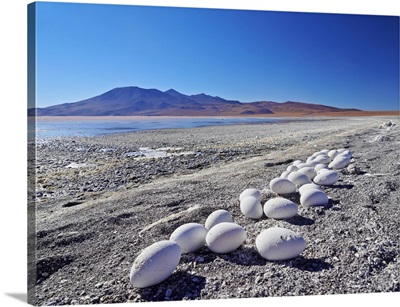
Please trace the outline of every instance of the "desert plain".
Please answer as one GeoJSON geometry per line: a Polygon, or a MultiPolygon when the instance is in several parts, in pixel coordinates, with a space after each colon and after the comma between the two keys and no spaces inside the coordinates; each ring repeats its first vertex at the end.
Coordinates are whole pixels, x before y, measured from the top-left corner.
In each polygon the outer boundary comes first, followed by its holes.
{"type": "Polygon", "coordinates": [[[399,116],[392,116],[316,117],[279,123],[158,130],[90,137],[61,138],[29,145],[29,191],[28,195],[29,231],[28,295],[30,303],[38,305],[58,305],[223,299],[342,294],[360,294],[382,292],[400,292],[399,234],[400,163],[399,154],[400,150],[399,116]],[[263,192],[262,204],[275,195],[269,189],[269,181],[278,176],[295,160],[305,160],[316,151],[341,148],[351,149],[353,169],[339,169],[339,180],[335,185],[322,188],[330,198],[326,206],[306,208],[299,203],[299,195],[295,193],[289,197],[299,205],[297,216],[289,219],[277,220],[265,217],[257,220],[246,218],[239,209],[239,194],[247,188],[257,188],[263,192]],[[226,254],[215,254],[205,246],[193,253],[183,254],[175,271],[162,283],[143,289],[135,288],[129,282],[129,272],[135,259],[143,249],[157,241],[166,240],[178,226],[191,222],[203,224],[210,213],[220,208],[231,212],[233,221],[246,229],[247,239],[237,250],[226,254]],[[276,226],[288,228],[302,235],[307,243],[301,256],[286,261],[267,261],[255,251],[255,239],[262,230],[276,226]]]}

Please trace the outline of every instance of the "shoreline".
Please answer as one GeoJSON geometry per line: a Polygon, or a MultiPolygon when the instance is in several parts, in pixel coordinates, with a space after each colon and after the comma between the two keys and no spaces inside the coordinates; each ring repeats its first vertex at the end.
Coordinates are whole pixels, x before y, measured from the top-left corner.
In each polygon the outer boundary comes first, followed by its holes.
{"type": "Polygon", "coordinates": [[[284,118],[311,119],[320,117],[323,118],[331,118],[336,117],[340,118],[347,117],[362,117],[369,116],[373,117],[388,116],[399,116],[399,110],[389,110],[387,111],[369,111],[347,112],[331,112],[308,114],[279,113],[272,114],[252,115],[220,115],[222,116],[215,115],[193,116],[188,115],[178,116],[106,116],[28,116],[28,120],[32,120],[34,119],[44,121],[72,121],[81,120],[90,121],[115,119],[120,120],[137,120],[166,119],[199,118],[284,118]]]}
{"type": "Polygon", "coordinates": [[[398,207],[400,168],[397,151],[400,140],[398,117],[390,118],[398,124],[391,129],[380,128],[381,122],[390,120],[386,118],[339,118],[323,121],[312,121],[240,126],[213,126],[197,128],[173,129],[70,139],[37,145],[37,181],[40,195],[36,195],[36,228],[38,276],[34,301],[40,306],[55,302],[60,305],[69,304],[111,303],[234,298],[384,292],[396,292],[400,290],[399,281],[399,244],[392,238],[398,236],[398,207]],[[340,183],[335,187],[324,188],[330,199],[328,206],[308,209],[299,206],[299,215],[293,219],[276,221],[265,217],[259,220],[251,220],[243,216],[239,210],[238,195],[246,188],[253,187],[263,190],[263,204],[268,197],[268,182],[280,174],[294,159],[304,159],[317,150],[342,147],[353,150],[355,164],[364,172],[358,175],[340,171],[340,183]],[[174,229],[183,223],[196,222],[203,224],[208,214],[217,209],[226,209],[232,213],[234,221],[246,229],[248,236],[243,246],[234,252],[222,255],[213,254],[205,247],[195,253],[183,255],[176,271],[164,282],[142,290],[130,286],[128,276],[133,261],[141,250],[155,241],[167,239],[174,229]],[[277,262],[265,261],[254,251],[254,239],[263,228],[282,226],[301,233],[307,242],[307,247],[301,256],[291,260],[277,262]],[[141,147],[164,150],[172,155],[156,158],[125,154],[140,151],[141,147]],[[87,164],[79,168],[66,168],[70,163],[87,164]]]}

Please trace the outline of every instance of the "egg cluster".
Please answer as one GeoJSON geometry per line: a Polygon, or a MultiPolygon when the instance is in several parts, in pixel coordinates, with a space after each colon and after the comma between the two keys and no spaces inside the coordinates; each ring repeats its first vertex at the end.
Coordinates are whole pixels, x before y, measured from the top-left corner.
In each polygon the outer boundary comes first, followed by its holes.
{"type": "MultiPolygon", "coordinates": [[[[344,149],[332,150],[325,149],[312,154],[305,162],[297,160],[287,167],[280,177],[271,179],[269,186],[271,190],[276,196],[266,201],[264,205],[261,204],[261,192],[257,189],[252,188],[244,190],[239,197],[241,212],[247,217],[253,219],[261,219],[264,213],[268,218],[277,219],[288,219],[295,216],[298,212],[298,205],[292,201],[282,196],[289,194],[299,193],[300,197],[300,204],[305,207],[323,206],[327,204],[329,199],[326,193],[322,190],[321,186],[333,186],[339,179],[339,175],[336,170],[342,169],[350,164],[352,156],[352,151],[344,149]]],[[[305,241],[301,235],[285,228],[277,227],[273,227],[262,231],[256,239],[256,249],[260,256],[268,260],[285,260],[293,258],[301,254],[305,248],[305,241]]]]}
{"type": "MultiPolygon", "coordinates": [[[[345,149],[331,150],[326,149],[315,153],[304,162],[299,160],[293,162],[279,177],[271,180],[269,186],[276,196],[266,201],[263,207],[261,203],[263,192],[254,188],[245,189],[239,196],[240,210],[245,216],[251,219],[261,219],[264,213],[268,218],[277,219],[287,219],[296,215],[298,211],[298,205],[292,201],[281,196],[286,194],[299,193],[301,205],[306,207],[321,206],[328,204],[328,197],[320,186],[329,186],[335,184],[339,178],[339,174],[335,171],[349,165],[352,157],[351,151],[345,149]]],[[[143,288],[158,284],[170,276],[178,266],[182,254],[194,252],[206,245],[213,253],[229,253],[240,247],[247,238],[247,232],[243,227],[233,222],[231,212],[221,209],[213,212],[207,217],[204,225],[197,223],[187,223],[180,226],[172,232],[169,239],[154,243],[146,248],[138,255],[133,264],[130,273],[130,281],[133,286],[143,288]]],[[[304,251],[306,244],[304,238],[299,234],[288,229],[279,227],[274,227],[263,230],[258,236],[255,241],[256,250],[260,256],[268,260],[287,260],[298,256],[304,251]]]]}

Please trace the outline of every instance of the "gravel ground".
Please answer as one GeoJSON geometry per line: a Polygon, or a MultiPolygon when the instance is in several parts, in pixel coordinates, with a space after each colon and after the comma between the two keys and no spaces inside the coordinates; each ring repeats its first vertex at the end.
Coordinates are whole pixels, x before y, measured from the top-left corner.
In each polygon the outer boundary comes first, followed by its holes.
{"type": "MultiPolygon", "coordinates": [[[[86,138],[64,138],[38,143],[36,147],[36,163],[29,163],[36,176],[30,178],[31,188],[36,178],[36,189],[29,190],[31,218],[30,248],[37,251],[29,258],[29,302],[39,305],[55,305],[220,299],[386,292],[400,292],[399,249],[400,139],[398,118],[370,117],[366,118],[336,118],[276,124],[228,126],[151,131],[86,138]],[[323,188],[331,199],[325,207],[306,208],[300,205],[298,215],[288,220],[275,220],[264,217],[259,220],[248,219],[240,213],[238,196],[244,189],[252,187],[263,190],[263,204],[271,195],[268,186],[271,179],[278,176],[296,159],[304,160],[314,152],[324,149],[349,148],[353,153],[352,164],[358,167],[360,172],[339,171],[340,179],[334,186],[323,188]],[[165,239],[179,226],[188,222],[204,223],[208,215],[217,208],[231,211],[234,221],[245,228],[248,238],[239,249],[227,254],[214,254],[206,246],[196,252],[183,255],[175,272],[162,283],[143,289],[134,288],[129,281],[129,271],[137,255],[150,244],[165,239]],[[260,257],[254,249],[255,238],[262,230],[274,226],[281,226],[300,233],[306,241],[306,248],[300,256],[287,261],[268,261],[260,257]],[[381,125],[390,121],[396,125],[381,125]]],[[[291,197],[298,204],[300,197],[296,194],[291,197]]],[[[33,158],[35,148],[30,145],[29,149],[33,158]]]]}

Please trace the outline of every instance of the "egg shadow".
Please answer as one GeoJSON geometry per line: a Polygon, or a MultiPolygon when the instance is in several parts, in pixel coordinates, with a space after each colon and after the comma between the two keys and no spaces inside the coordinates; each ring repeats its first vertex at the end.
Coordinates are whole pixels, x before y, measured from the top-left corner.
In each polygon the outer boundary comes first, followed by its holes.
{"type": "Polygon", "coordinates": [[[254,247],[243,247],[242,245],[242,247],[232,252],[224,254],[218,254],[218,258],[231,262],[238,265],[247,266],[258,266],[256,265],[262,266],[266,264],[267,262],[268,261],[261,257],[255,249],[254,247]]]}
{"type": "Polygon", "coordinates": [[[293,225],[302,226],[308,225],[312,225],[316,222],[314,220],[306,217],[304,217],[300,215],[295,215],[295,216],[291,218],[285,219],[285,221],[293,225]]]}
{"type": "Polygon", "coordinates": [[[306,258],[301,255],[297,257],[290,260],[280,261],[283,265],[299,269],[303,271],[313,272],[317,272],[325,270],[329,270],[333,268],[333,265],[325,261],[321,258],[306,258]]]}
{"type": "Polygon", "coordinates": [[[175,271],[172,275],[162,282],[156,285],[146,288],[140,289],[141,300],[149,302],[168,301],[193,300],[200,298],[200,294],[201,290],[205,287],[206,282],[206,278],[202,276],[192,274],[182,271],[175,271]]]}

